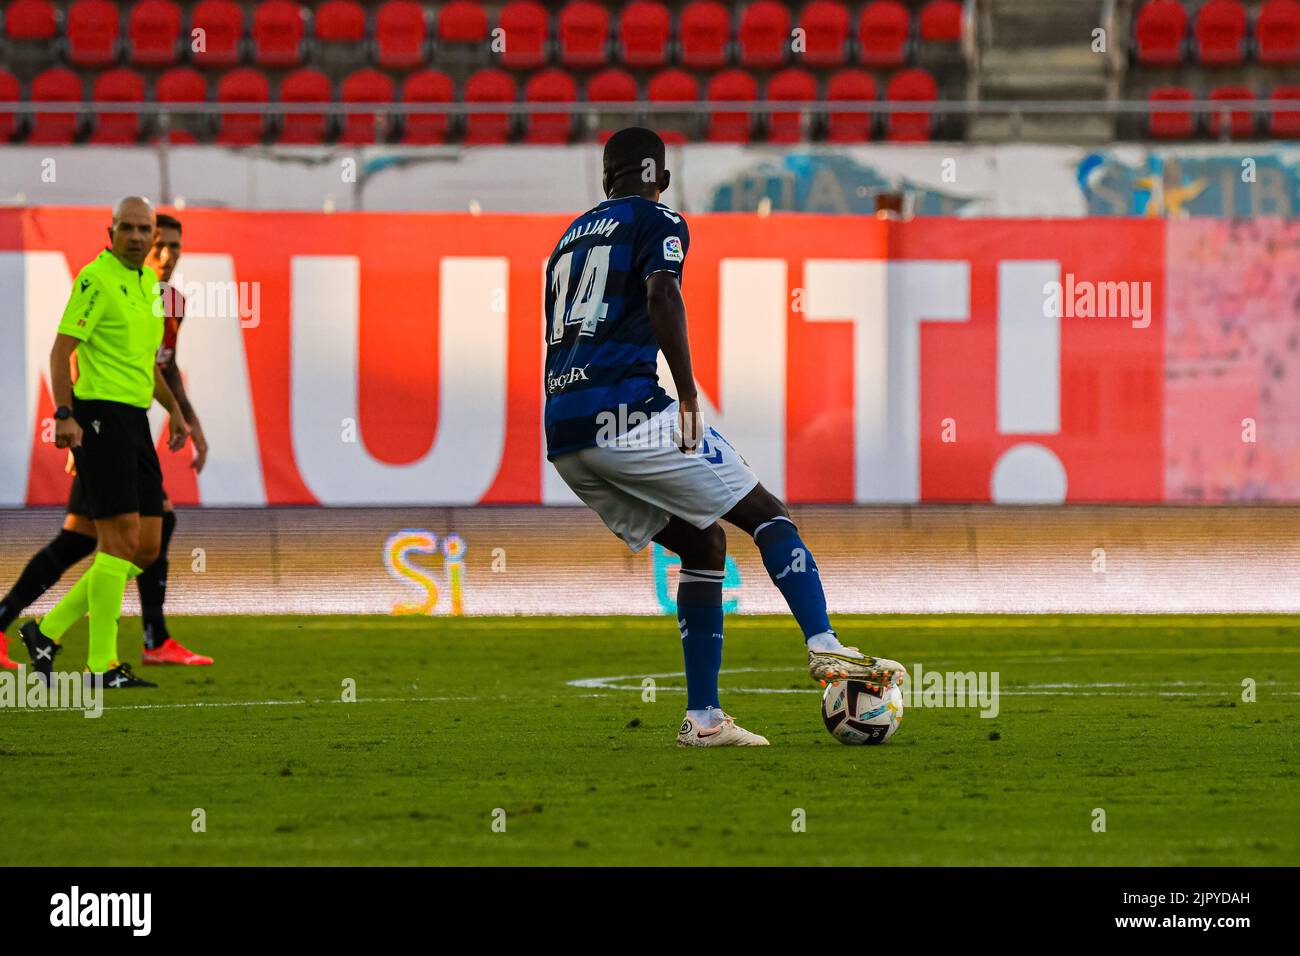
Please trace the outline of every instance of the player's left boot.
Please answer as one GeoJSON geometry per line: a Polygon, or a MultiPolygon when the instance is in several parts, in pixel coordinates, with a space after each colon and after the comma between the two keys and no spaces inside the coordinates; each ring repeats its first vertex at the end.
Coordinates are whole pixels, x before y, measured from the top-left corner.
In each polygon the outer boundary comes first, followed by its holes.
{"type": "Polygon", "coordinates": [[[87,685],[96,683],[105,688],[123,689],[128,688],[155,688],[159,685],[135,676],[129,663],[123,662],[103,673],[84,672],[84,680],[87,685]]]}
{"type": "Polygon", "coordinates": [[[905,682],[907,674],[906,669],[896,661],[864,655],[856,647],[841,647],[835,650],[809,650],[809,672],[813,679],[825,684],[840,679],[848,679],[861,681],[871,686],[883,689],[900,686],[905,682]]]}
{"type": "Polygon", "coordinates": [[[689,716],[684,719],[677,738],[677,746],[682,747],[739,746],[769,746],[769,741],[765,738],[737,726],[733,717],[724,714],[720,723],[711,728],[703,727],[689,716]]]}
{"type": "Polygon", "coordinates": [[[43,683],[49,686],[52,672],[54,658],[62,651],[62,646],[41,633],[37,621],[33,619],[24,623],[20,628],[20,636],[28,652],[32,668],[41,678],[43,683]]]}
{"type": "Polygon", "coordinates": [[[160,647],[152,649],[145,648],[142,653],[142,665],[163,665],[206,666],[214,663],[213,658],[193,652],[169,637],[160,647]]]}
{"type": "Polygon", "coordinates": [[[8,657],[8,641],[4,633],[0,631],[0,668],[13,670],[17,669],[19,665],[8,657]]]}

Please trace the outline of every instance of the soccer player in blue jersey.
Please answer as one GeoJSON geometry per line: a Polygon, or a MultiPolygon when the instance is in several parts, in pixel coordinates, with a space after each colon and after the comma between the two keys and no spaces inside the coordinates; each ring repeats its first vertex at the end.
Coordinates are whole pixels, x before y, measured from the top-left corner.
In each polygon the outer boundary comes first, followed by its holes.
{"type": "Polygon", "coordinates": [[[653,540],[682,559],[677,601],[687,683],[687,712],[677,738],[678,746],[767,745],[767,739],[741,728],[720,707],[718,684],[723,638],[722,587],[727,538],[718,521],[723,519],[753,537],[768,573],[785,598],[806,640],[810,673],[815,680],[851,678],[886,687],[902,683],[906,672],[900,664],[843,646],[831,626],[816,563],[782,502],[760,484],[744,460],[717,430],[701,421],[690,355],[681,282],[690,239],[685,218],[658,200],[670,181],[663,140],[651,130],[634,127],[616,132],[603,149],[603,186],[607,199],[572,222],[547,261],[545,423],[548,457],[567,484],[636,553],[653,540]],[[657,382],[657,354],[662,349],[678,396],[672,398],[657,382]]]}

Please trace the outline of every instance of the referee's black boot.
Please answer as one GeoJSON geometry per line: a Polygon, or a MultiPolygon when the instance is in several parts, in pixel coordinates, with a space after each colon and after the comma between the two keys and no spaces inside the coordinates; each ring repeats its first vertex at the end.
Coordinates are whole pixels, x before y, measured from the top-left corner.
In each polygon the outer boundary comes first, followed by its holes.
{"type": "Polygon", "coordinates": [[[27,650],[33,668],[45,684],[49,686],[53,668],[53,660],[62,650],[62,646],[41,633],[37,621],[33,619],[26,622],[20,627],[20,636],[27,650]]]}
{"type": "Polygon", "coordinates": [[[155,688],[159,685],[135,676],[131,667],[128,663],[119,663],[117,666],[103,673],[85,672],[84,679],[87,685],[95,684],[100,688],[155,688]]]}

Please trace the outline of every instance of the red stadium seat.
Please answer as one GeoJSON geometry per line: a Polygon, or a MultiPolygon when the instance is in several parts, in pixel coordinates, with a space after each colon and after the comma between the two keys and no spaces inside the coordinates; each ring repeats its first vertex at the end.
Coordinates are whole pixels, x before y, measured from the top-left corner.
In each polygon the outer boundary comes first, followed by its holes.
{"type": "MultiPolygon", "coordinates": [[[[1217,138],[1226,131],[1229,138],[1236,139],[1248,138],[1254,133],[1255,119],[1253,112],[1242,110],[1232,110],[1227,112],[1227,124],[1225,128],[1223,111],[1215,109],[1210,111],[1208,118],[1208,127],[1211,134],[1217,138]]],[[[1252,88],[1244,86],[1222,86],[1212,90],[1208,98],[1213,101],[1253,101],[1255,97],[1252,88]]]]}
{"type": "Polygon", "coordinates": [[[1220,66],[1236,66],[1244,62],[1246,47],[1247,19],[1244,6],[1237,0],[1208,0],[1197,12],[1194,29],[1198,59],[1202,64],[1220,66]]]}
{"type": "Polygon", "coordinates": [[[504,33],[504,47],[499,56],[501,64],[512,69],[531,69],[543,65],[548,59],[548,44],[550,29],[549,17],[544,6],[535,0],[512,0],[501,8],[498,25],[504,33]]]}
{"type": "Polygon", "coordinates": [[[445,66],[456,68],[461,73],[487,65],[492,59],[487,13],[483,4],[466,0],[454,0],[439,10],[435,36],[435,50],[434,59],[445,66]]]}
{"type": "MultiPolygon", "coordinates": [[[[279,102],[296,104],[327,103],[331,100],[331,84],[325,74],[312,68],[303,68],[286,75],[279,86],[279,102]]],[[[284,114],[281,134],[278,141],[283,144],[314,145],[324,141],[327,130],[327,120],[325,112],[284,114]]]]}
{"type": "Polygon", "coordinates": [[[604,107],[597,112],[595,133],[599,142],[603,143],[617,130],[639,122],[639,118],[631,109],[619,108],[614,104],[633,104],[639,99],[638,84],[632,75],[618,68],[609,68],[594,75],[587,81],[586,100],[592,104],[600,104],[604,107]]]}
{"type": "MultiPolygon", "coordinates": [[[[937,98],[937,85],[932,75],[921,69],[913,68],[900,71],[891,77],[886,87],[886,99],[892,101],[934,102],[937,98]]],[[[890,113],[887,122],[887,139],[896,142],[908,142],[929,141],[933,125],[933,115],[928,113],[890,113]]]]}
{"type": "Polygon", "coordinates": [[[156,80],[155,97],[159,103],[189,103],[205,101],[207,96],[206,82],[200,72],[188,67],[168,69],[156,80]]]}
{"type": "Polygon", "coordinates": [[[170,0],[143,0],[132,8],[128,24],[129,60],[134,64],[142,66],[165,66],[175,63],[179,57],[182,20],[180,8],[170,0]]]}
{"type": "MultiPolygon", "coordinates": [[[[711,101],[757,101],[758,89],[757,82],[750,73],[739,69],[728,69],[715,74],[709,82],[705,98],[711,101]]],[[[718,143],[748,143],[751,139],[754,114],[745,112],[729,112],[714,112],[710,114],[707,136],[708,141],[718,143]]]]}
{"type": "Polygon", "coordinates": [[[610,68],[593,75],[587,82],[586,91],[586,98],[589,102],[602,103],[635,102],[638,97],[637,83],[632,75],[621,69],[610,68]]]}
{"type": "MultiPolygon", "coordinates": [[[[485,69],[471,75],[465,85],[464,98],[467,103],[507,103],[517,101],[516,81],[509,73],[495,69],[485,69]]],[[[508,139],[511,125],[509,113],[475,113],[468,115],[463,143],[476,145],[505,143],[508,139]]]]}
{"type": "MultiPolygon", "coordinates": [[[[78,74],[66,68],[56,67],[44,71],[33,79],[30,88],[30,100],[34,103],[47,102],[74,103],[82,101],[82,82],[78,74]]],[[[77,133],[78,115],[71,113],[46,113],[36,112],[33,127],[27,139],[28,144],[55,145],[72,143],[77,133]]]]}
{"type": "MultiPolygon", "coordinates": [[[[254,68],[239,68],[224,74],[217,83],[216,99],[221,103],[267,103],[270,98],[269,82],[264,74],[254,68]]],[[[264,114],[230,113],[220,115],[216,141],[224,145],[252,145],[262,142],[264,130],[264,114]]]]}
{"type": "Polygon", "coordinates": [[[1158,105],[1192,101],[1194,97],[1191,90],[1184,87],[1161,87],[1151,92],[1148,98],[1152,108],[1148,120],[1148,129],[1152,137],[1162,139],[1185,139],[1191,136],[1195,127],[1195,118],[1190,109],[1157,109],[1158,105]]]}
{"type": "Polygon", "coordinates": [[[896,0],[874,0],[863,9],[859,19],[858,29],[859,61],[865,65],[877,67],[893,67],[903,65],[907,60],[908,41],[910,32],[910,17],[906,8],[896,0]]]}
{"type": "MultiPolygon", "coordinates": [[[[859,69],[846,69],[833,75],[828,82],[826,100],[830,102],[873,102],[877,100],[877,85],[870,73],[859,69]]],[[[827,140],[836,143],[856,143],[870,140],[873,114],[864,112],[829,113],[827,127],[827,140]]]]}
{"type": "MultiPolygon", "coordinates": [[[[767,100],[782,102],[812,102],[817,100],[817,86],[815,78],[805,70],[798,68],[788,68],[774,75],[767,85],[767,100]]],[[[800,112],[774,112],[770,115],[767,140],[773,143],[796,143],[804,139],[803,116],[800,112]]]]}
{"type": "Polygon", "coordinates": [[[619,33],[623,64],[634,67],[657,67],[665,65],[668,58],[668,46],[671,35],[671,15],[665,5],[647,0],[635,0],[623,9],[620,19],[619,33]]]}
{"type": "MultiPolygon", "coordinates": [[[[526,83],[524,94],[525,101],[533,103],[575,103],[577,99],[577,85],[572,76],[563,70],[556,68],[550,68],[535,73],[526,83]]],[[[573,122],[571,113],[538,113],[528,115],[525,142],[533,144],[566,144],[570,139],[573,122]]]]}
{"type": "Polygon", "coordinates": [[[47,0],[13,0],[4,12],[4,24],[5,34],[10,40],[23,41],[53,41],[58,33],[57,13],[53,4],[47,0]]]}
{"type": "MultiPolygon", "coordinates": [[[[394,84],[387,74],[372,68],[366,68],[353,73],[344,79],[340,87],[342,103],[391,103],[394,97],[394,84]]],[[[354,113],[344,115],[343,130],[340,140],[343,144],[356,145],[375,143],[379,138],[375,113],[354,113]]]]}
{"type": "Polygon", "coordinates": [[[379,66],[388,69],[400,70],[418,67],[425,62],[425,51],[428,29],[423,7],[414,0],[387,0],[377,11],[375,21],[375,37],[379,66]]]}
{"type": "Polygon", "coordinates": [[[728,48],[730,36],[730,15],[726,7],[715,0],[692,0],[680,12],[678,29],[682,64],[693,69],[712,69],[724,65],[728,60],[728,48]]]}
{"type": "Polygon", "coordinates": [[[13,71],[21,82],[28,80],[36,73],[58,61],[60,46],[57,41],[60,27],[59,16],[53,3],[48,0],[12,0],[3,12],[0,34],[8,37],[0,46],[0,62],[13,71]]]}
{"type": "Polygon", "coordinates": [[[790,13],[784,4],[775,3],[775,0],[757,0],[757,3],[751,3],[740,16],[740,30],[737,35],[737,46],[740,50],[741,65],[762,67],[783,65],[790,51],[790,13]]]}
{"type": "MultiPolygon", "coordinates": [[[[0,69],[0,102],[18,102],[20,98],[20,86],[17,78],[6,70],[0,69]]],[[[0,113],[0,142],[7,142],[12,138],[17,128],[17,115],[13,113],[0,113]]]]}
{"type": "Polygon", "coordinates": [[[561,10],[558,20],[560,59],[564,65],[575,68],[587,68],[605,65],[608,61],[608,51],[610,28],[610,18],[605,6],[588,0],[574,0],[561,10]]]}
{"type": "Polygon", "coordinates": [[[1261,63],[1271,65],[1291,65],[1300,64],[1300,0],[1268,0],[1261,9],[1255,24],[1255,33],[1258,49],[1258,58],[1261,63]]]}
{"type": "MultiPolygon", "coordinates": [[[[699,100],[698,84],[691,74],[681,69],[669,68],[651,78],[647,86],[647,98],[650,102],[665,103],[693,103],[699,100]]],[[[675,118],[662,114],[656,114],[654,127],[666,144],[681,144],[688,141],[686,130],[694,125],[693,118],[687,115],[675,118]]]]}
{"type": "Polygon", "coordinates": [[[755,68],[771,68],[784,63],[791,48],[792,39],[790,14],[784,5],[773,0],[757,0],[745,7],[740,19],[738,34],[739,61],[743,66],[755,68]]]}
{"type": "Polygon", "coordinates": [[[931,0],[921,10],[918,23],[920,39],[926,43],[959,43],[962,38],[962,23],[963,17],[962,6],[959,0],[931,0]]]}
{"type": "Polygon", "coordinates": [[[1134,34],[1137,63],[1148,66],[1161,66],[1176,65],[1183,61],[1188,22],[1187,10],[1177,0],[1149,0],[1136,15],[1134,34]]]}
{"type": "Polygon", "coordinates": [[[1300,85],[1284,85],[1275,88],[1270,99],[1273,109],[1269,117],[1269,133],[1275,137],[1282,137],[1294,139],[1300,138],[1300,85]]]}
{"type": "Polygon", "coordinates": [[[802,10],[799,25],[805,32],[805,49],[799,60],[813,66],[841,66],[846,62],[849,32],[851,25],[848,10],[843,4],[832,0],[814,0],[802,10]]]}
{"type": "Polygon", "coordinates": [[[366,39],[366,15],[360,4],[354,0],[327,0],[315,9],[314,30],[318,50],[315,60],[317,66],[333,75],[346,73],[368,61],[370,52],[366,39]]]}
{"type": "Polygon", "coordinates": [[[253,59],[258,65],[273,67],[296,66],[302,62],[304,41],[306,30],[304,9],[295,0],[268,0],[256,5],[252,25],[253,59]]]}
{"type": "Polygon", "coordinates": [[[350,0],[326,0],[316,10],[314,21],[314,30],[317,40],[326,43],[362,43],[365,38],[365,13],[360,3],[350,0]]]}
{"type": "Polygon", "coordinates": [[[243,11],[233,0],[201,0],[192,10],[190,21],[190,37],[191,59],[195,64],[206,67],[232,66],[240,60],[243,31],[243,11]],[[199,40],[194,37],[194,30],[202,30],[202,50],[194,49],[199,40]]]}
{"type": "MultiPolygon", "coordinates": [[[[100,73],[94,80],[92,97],[95,102],[141,102],[145,100],[145,84],[142,75],[125,68],[117,68],[100,73]]],[[[96,115],[96,127],[90,138],[90,142],[98,144],[130,144],[138,141],[140,130],[139,116],[135,113],[102,113],[96,115]]]]}
{"type": "Polygon", "coordinates": [[[69,63],[79,67],[102,67],[116,62],[118,55],[118,44],[120,29],[120,15],[117,5],[107,0],[75,0],[68,8],[66,27],[67,55],[69,63]]]}
{"type": "Polygon", "coordinates": [[[464,0],[453,0],[440,10],[437,26],[437,37],[440,42],[468,44],[486,43],[488,38],[488,23],[486,11],[481,3],[464,0]]]}
{"type": "MultiPolygon", "coordinates": [[[[410,74],[404,82],[402,90],[402,101],[406,103],[452,103],[455,97],[452,80],[447,74],[436,70],[424,70],[410,74]]],[[[411,145],[431,145],[445,142],[450,125],[449,114],[407,114],[402,142],[411,145]]]]}
{"type": "MultiPolygon", "coordinates": [[[[160,103],[173,103],[180,104],[205,102],[207,98],[207,83],[201,73],[189,67],[167,69],[156,81],[154,99],[160,103]]],[[[197,142],[196,130],[210,130],[211,118],[177,112],[167,117],[166,138],[171,143],[190,143],[197,142]]]]}

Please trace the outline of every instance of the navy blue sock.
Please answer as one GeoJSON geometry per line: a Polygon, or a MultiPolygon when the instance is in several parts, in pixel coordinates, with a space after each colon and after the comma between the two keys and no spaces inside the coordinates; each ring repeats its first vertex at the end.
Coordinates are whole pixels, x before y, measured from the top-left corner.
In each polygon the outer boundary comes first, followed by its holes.
{"type": "Polygon", "coordinates": [[[827,613],[827,605],[817,566],[812,555],[802,540],[795,525],[782,516],[760,525],[754,536],[764,564],[774,583],[782,593],[806,640],[816,635],[832,630],[827,613]]]}
{"type": "Polygon", "coordinates": [[[703,710],[709,707],[719,707],[718,676],[721,667],[723,638],[723,614],[721,602],[723,571],[693,570],[682,567],[680,574],[677,598],[678,624],[681,632],[687,684],[687,710],[703,710]]]}

